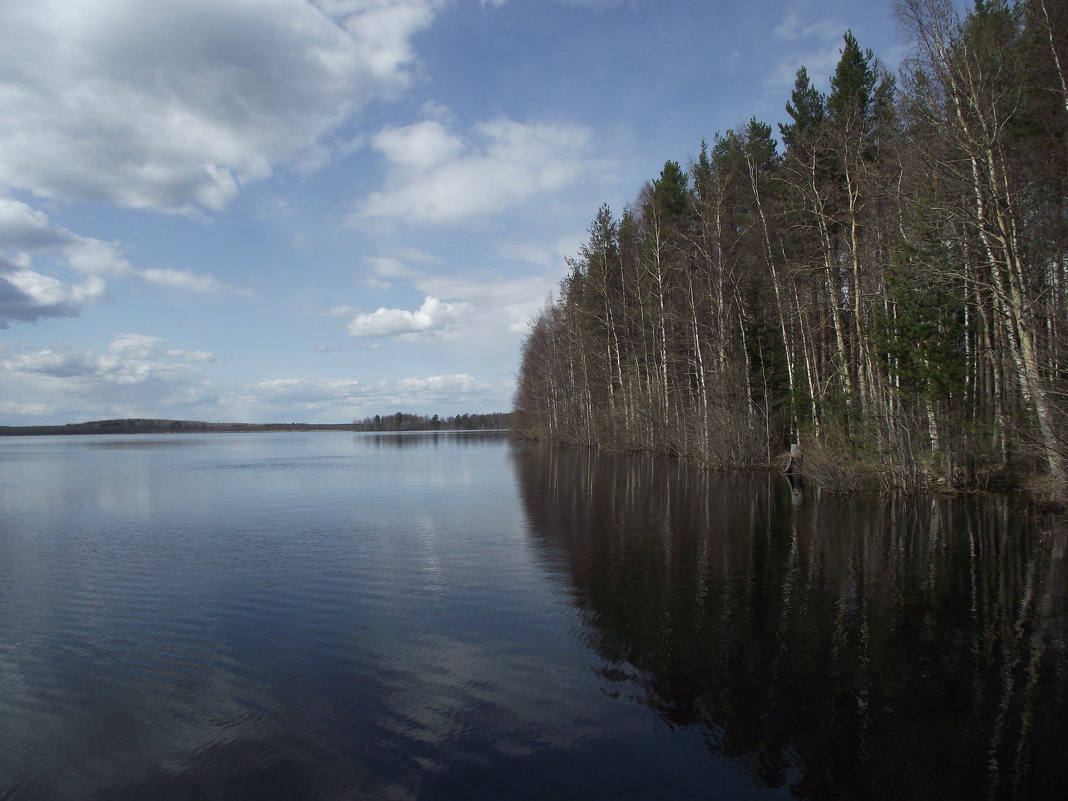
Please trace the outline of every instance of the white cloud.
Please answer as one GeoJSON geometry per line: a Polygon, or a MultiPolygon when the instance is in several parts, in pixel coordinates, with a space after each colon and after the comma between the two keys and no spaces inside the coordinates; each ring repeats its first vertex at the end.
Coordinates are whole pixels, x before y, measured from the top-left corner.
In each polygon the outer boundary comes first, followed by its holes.
{"type": "Polygon", "coordinates": [[[201,363],[215,361],[215,356],[211,352],[200,350],[191,351],[182,349],[164,348],[159,347],[166,340],[155,336],[129,333],[131,334],[118,334],[108,345],[109,352],[130,360],[147,360],[161,358],[189,363],[197,362],[201,363]]]}
{"type": "Polygon", "coordinates": [[[423,121],[409,126],[385,129],[373,138],[371,145],[385,157],[390,166],[385,188],[362,199],[350,220],[355,224],[384,220],[409,222],[450,223],[497,212],[541,194],[555,192],[580,179],[591,168],[587,155],[592,133],[583,126],[540,123],[524,124],[503,117],[475,125],[471,139],[449,132],[440,121],[423,121]]]}
{"type": "Polygon", "coordinates": [[[107,289],[103,278],[138,279],[161,286],[203,293],[231,292],[248,295],[246,290],[224,284],[211,276],[173,269],[135,269],[125,257],[120,243],[81,236],[50,221],[46,214],[14,198],[0,196],[0,327],[5,327],[14,320],[32,322],[46,317],[75,316],[86,306],[101,301],[107,289]],[[30,252],[52,255],[68,268],[89,277],[78,285],[68,286],[58,279],[30,269],[32,262],[30,252]],[[3,261],[2,254],[5,250],[16,253],[3,261]]]}
{"type": "Polygon", "coordinates": [[[454,406],[468,403],[479,408],[496,408],[491,404],[501,402],[490,399],[490,406],[485,405],[487,399],[508,398],[513,390],[509,381],[481,381],[467,374],[452,374],[367,383],[351,379],[295,378],[276,379],[258,383],[248,390],[244,403],[265,404],[273,407],[283,403],[297,406],[303,411],[326,412],[332,410],[336,420],[357,409],[404,408],[410,410],[425,409],[435,404],[454,406]]]}
{"type": "Polygon", "coordinates": [[[0,397],[10,399],[0,405],[0,413],[27,418],[46,416],[58,422],[115,417],[191,417],[191,407],[214,407],[219,398],[211,383],[202,375],[202,366],[216,357],[207,351],[171,348],[159,337],[131,333],[117,335],[103,352],[56,343],[44,348],[28,346],[0,346],[0,397]]]}
{"type": "Polygon", "coordinates": [[[132,268],[122,255],[118,243],[78,236],[65,228],[51,222],[46,214],[22,202],[9,197],[0,197],[0,249],[39,252],[55,252],[60,254],[70,268],[86,274],[104,276],[127,275],[132,272],[132,268]]]}
{"type": "Polygon", "coordinates": [[[109,352],[135,359],[143,359],[150,358],[157,350],[157,346],[165,340],[156,336],[136,334],[118,334],[109,344],[108,348],[109,352]]]}
{"type": "Polygon", "coordinates": [[[6,373],[25,374],[127,385],[141,383],[154,379],[165,379],[176,374],[188,375],[191,364],[213,361],[215,357],[210,352],[199,350],[164,349],[160,347],[165,340],[154,336],[134,334],[119,334],[108,345],[107,353],[100,353],[63,344],[56,344],[44,349],[26,350],[6,355],[0,363],[6,373]]]}
{"type": "Polygon", "coordinates": [[[357,311],[355,307],[348,305],[338,305],[329,308],[321,312],[322,315],[330,317],[344,317],[349,316],[357,311]]]}
{"type": "Polygon", "coordinates": [[[762,86],[779,91],[789,91],[793,86],[798,69],[804,65],[813,81],[818,87],[832,73],[839,58],[843,35],[847,26],[836,18],[807,19],[803,13],[808,3],[799,3],[782,16],[772,32],[774,37],[785,44],[780,48],[777,62],[761,81],[762,86]]]}
{"type": "Polygon", "coordinates": [[[207,274],[198,274],[183,270],[165,269],[146,269],[141,271],[137,271],[136,275],[147,282],[161,286],[195,292],[212,294],[223,292],[248,295],[252,294],[250,290],[232,286],[224,283],[207,274]]]}
{"type": "Polygon", "coordinates": [[[466,374],[436,376],[421,378],[407,378],[396,383],[396,390],[398,394],[410,397],[420,397],[426,399],[450,398],[457,395],[464,395],[487,389],[490,385],[485,382],[479,381],[466,374]]]}
{"type": "Polygon", "coordinates": [[[366,260],[377,275],[383,278],[401,279],[418,277],[420,273],[399,258],[391,256],[370,257],[366,260]]]}
{"type": "Polygon", "coordinates": [[[461,299],[468,312],[454,324],[453,336],[482,340],[489,343],[499,343],[504,339],[512,339],[527,334],[529,320],[541,310],[547,297],[557,287],[562,271],[551,270],[540,274],[517,277],[494,276],[482,278],[472,278],[460,276],[443,276],[427,277],[417,282],[417,288],[425,292],[461,299]]]}
{"type": "MultiPolygon", "coordinates": [[[[421,308],[414,311],[386,308],[358,315],[348,326],[349,334],[359,337],[396,337],[406,340],[426,340],[442,337],[470,340],[482,347],[512,346],[511,341],[528,333],[530,319],[540,311],[566,271],[565,256],[576,252],[587,237],[586,232],[576,231],[553,242],[511,241],[499,243],[496,249],[501,258],[533,265],[540,269],[533,273],[517,276],[513,267],[508,274],[495,271],[473,274],[461,272],[449,274],[415,268],[409,262],[425,263],[440,261],[431,255],[420,251],[396,251],[394,255],[366,258],[374,274],[362,280],[364,285],[376,288],[389,288],[394,284],[403,284],[423,294],[425,300],[421,308]],[[442,303],[438,298],[446,298],[450,303],[442,303]]],[[[352,309],[348,306],[340,306],[325,313],[338,315],[352,309]]]]}
{"type": "Polygon", "coordinates": [[[109,381],[113,381],[118,373],[121,361],[118,357],[98,354],[66,345],[55,345],[45,349],[21,353],[5,358],[2,363],[5,371],[15,373],[33,374],[49,376],[55,378],[97,378],[109,381]]]}
{"type": "Polygon", "coordinates": [[[253,387],[253,394],[261,401],[279,402],[318,403],[325,401],[347,401],[361,397],[366,390],[365,385],[358,381],[349,379],[285,378],[260,382],[253,387]]]}
{"type": "Polygon", "coordinates": [[[450,303],[428,295],[419,309],[411,311],[395,308],[380,308],[371,313],[358,315],[347,325],[347,330],[350,335],[358,337],[397,337],[409,339],[440,335],[449,331],[469,310],[468,303],[450,303]]]}
{"type": "Polygon", "coordinates": [[[464,143],[461,138],[447,131],[442,123],[432,120],[428,120],[407,126],[382,130],[372,138],[372,147],[381,152],[388,160],[401,169],[428,170],[444,162],[454,160],[464,151],[464,143]]]}
{"type": "Polygon", "coordinates": [[[809,21],[802,19],[799,6],[784,14],[772,32],[776,38],[786,41],[797,41],[805,39],[823,40],[840,38],[845,30],[845,25],[836,19],[831,18],[809,21]]]}
{"type": "Polygon", "coordinates": [[[67,285],[54,278],[18,265],[25,262],[25,258],[10,262],[0,258],[0,329],[8,328],[11,322],[36,322],[44,318],[77,316],[84,307],[100,302],[107,293],[103,280],[92,276],[73,286],[67,285]]]}
{"type": "Polygon", "coordinates": [[[388,86],[407,85],[408,75],[404,68],[414,59],[409,41],[412,34],[430,24],[436,10],[443,5],[443,0],[363,0],[355,3],[328,3],[323,5],[346,9],[339,16],[344,16],[344,27],[352,35],[361,58],[374,77],[388,86]]]}
{"type": "Polygon", "coordinates": [[[135,274],[131,264],[123,257],[119,243],[77,236],[65,231],[71,238],[71,242],[63,249],[68,265],[73,269],[86,274],[113,277],[128,277],[135,274]]]}
{"type": "Polygon", "coordinates": [[[432,21],[439,0],[364,0],[313,4],[298,0],[79,0],[36,0],[32,3],[0,3],[0,74],[0,185],[64,202],[103,201],[130,207],[182,213],[223,208],[246,182],[268,177],[277,163],[298,160],[306,169],[326,162],[321,136],[362,104],[405,88],[414,59],[409,38],[432,21]]]}

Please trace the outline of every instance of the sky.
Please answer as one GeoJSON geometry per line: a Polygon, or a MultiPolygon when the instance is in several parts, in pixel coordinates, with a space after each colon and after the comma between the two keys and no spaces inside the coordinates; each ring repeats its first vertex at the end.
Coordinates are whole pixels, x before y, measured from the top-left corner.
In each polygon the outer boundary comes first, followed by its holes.
{"type": "Polygon", "coordinates": [[[397,412],[447,415],[510,410],[523,337],[565,273],[602,202],[618,214],[670,158],[687,166],[704,141],[755,118],[781,123],[798,66],[805,65],[817,86],[826,91],[847,28],[893,72],[905,51],[888,0],[91,0],[0,0],[0,425],[54,424],[125,417],[247,422],[343,422],[397,412]]]}

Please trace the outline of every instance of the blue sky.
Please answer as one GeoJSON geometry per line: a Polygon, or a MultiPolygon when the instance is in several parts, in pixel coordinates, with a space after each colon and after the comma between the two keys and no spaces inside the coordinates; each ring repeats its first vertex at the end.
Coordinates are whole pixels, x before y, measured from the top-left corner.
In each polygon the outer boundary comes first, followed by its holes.
{"type": "Polygon", "coordinates": [[[153,417],[221,421],[338,422],[394,411],[441,415],[510,409],[522,335],[565,271],[601,202],[619,212],[670,158],[687,165],[704,140],[755,117],[781,122],[795,72],[803,64],[824,90],[847,28],[893,70],[904,52],[888,1],[818,0],[247,0],[0,0],[0,425],[60,423],[117,417],[153,417]]]}

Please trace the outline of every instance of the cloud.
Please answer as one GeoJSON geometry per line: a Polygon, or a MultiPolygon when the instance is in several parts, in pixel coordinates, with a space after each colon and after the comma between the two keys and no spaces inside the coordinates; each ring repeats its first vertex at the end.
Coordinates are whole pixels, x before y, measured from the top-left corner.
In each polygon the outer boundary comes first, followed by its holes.
{"type": "Polygon", "coordinates": [[[391,309],[382,307],[371,313],[358,315],[347,326],[348,334],[357,337],[394,337],[410,339],[441,335],[449,331],[469,310],[469,305],[465,303],[449,303],[428,295],[419,309],[412,311],[395,308],[391,309]]]}
{"type": "Polygon", "coordinates": [[[135,269],[125,257],[120,243],[81,236],[52,222],[47,215],[25,203],[9,197],[0,196],[0,327],[7,327],[11,321],[33,322],[48,317],[77,316],[84,307],[99,302],[107,292],[104,278],[137,279],[160,286],[204,293],[229,292],[249,295],[247,290],[225,284],[210,276],[174,269],[135,269]],[[69,286],[56,278],[31,269],[31,253],[51,255],[68,268],[89,277],[77,285],[69,286]],[[5,250],[15,256],[1,257],[5,250]]]}
{"type": "Polygon", "coordinates": [[[840,42],[827,45],[820,49],[814,49],[795,56],[785,56],[779,59],[775,67],[760,81],[765,88],[788,92],[793,88],[798,70],[801,66],[805,67],[814,85],[819,86],[825,84],[833,72],[840,57],[840,42]]]}
{"type": "Polygon", "coordinates": [[[414,278],[420,275],[419,271],[411,267],[403,259],[392,256],[377,256],[368,258],[367,262],[378,276],[385,278],[397,279],[414,278]]]}
{"type": "Polygon", "coordinates": [[[259,401],[299,403],[321,403],[325,401],[350,401],[361,397],[365,390],[365,385],[358,381],[350,379],[284,378],[259,382],[253,388],[253,393],[259,401]]]}
{"type": "Polygon", "coordinates": [[[778,91],[789,90],[793,86],[798,68],[805,66],[814,83],[818,86],[832,73],[839,59],[843,33],[847,26],[836,18],[808,19],[802,14],[807,4],[800,2],[782,16],[772,32],[773,36],[784,44],[779,50],[780,56],[774,65],[761,81],[762,86],[778,91]]]}
{"type": "Polygon", "coordinates": [[[805,39],[816,39],[823,40],[840,38],[846,27],[836,19],[832,18],[817,20],[812,22],[806,21],[802,18],[798,8],[794,8],[782,17],[772,32],[776,38],[786,41],[797,41],[805,39]]]}
{"type": "Polygon", "coordinates": [[[577,253],[580,247],[589,238],[586,232],[579,231],[563,237],[550,244],[519,240],[500,242],[496,249],[498,256],[508,260],[528,263],[547,268],[561,267],[565,262],[565,257],[577,253]]]}
{"type": "Polygon", "coordinates": [[[350,2],[287,0],[80,0],[38,0],[33,3],[0,3],[0,26],[5,39],[0,58],[0,185],[62,202],[102,202],[172,213],[220,210],[229,203],[245,183],[268,177],[278,163],[296,160],[306,169],[325,163],[323,136],[357,107],[407,87],[414,58],[409,39],[432,21],[440,0],[357,0],[350,2]]]}
{"type": "Polygon", "coordinates": [[[131,333],[117,335],[103,352],[57,343],[44,347],[0,345],[0,398],[10,399],[0,404],[0,414],[30,418],[48,416],[50,422],[69,422],[80,419],[99,419],[111,417],[191,417],[191,407],[214,408],[219,395],[203,374],[203,366],[216,358],[208,351],[172,348],[160,337],[131,333]]]}
{"type": "Polygon", "coordinates": [[[466,374],[455,374],[457,375],[435,376],[423,378],[409,378],[398,381],[395,390],[398,394],[412,399],[419,398],[421,402],[437,400],[484,391],[490,388],[490,383],[479,381],[466,374]]]}
{"type": "MultiPolygon", "coordinates": [[[[409,263],[438,262],[434,256],[418,251],[395,251],[393,255],[368,258],[366,262],[374,273],[362,282],[376,288],[388,288],[395,284],[403,284],[423,294],[424,304],[419,310],[381,308],[372,313],[359,314],[347,328],[351,335],[361,337],[375,336],[425,340],[446,336],[451,339],[470,339],[484,348],[490,345],[512,347],[511,340],[527,335],[530,320],[543,308],[546,299],[557,287],[566,270],[565,256],[576,252],[587,237],[586,232],[576,231],[553,242],[513,241],[499,243],[496,249],[500,258],[536,266],[537,272],[517,276],[513,267],[506,273],[494,271],[476,274],[430,272],[418,269],[409,263]]],[[[350,310],[351,306],[339,306],[323,313],[338,316],[350,310]]]]}
{"type": "Polygon", "coordinates": [[[428,120],[403,127],[384,129],[374,136],[371,142],[372,147],[382,153],[388,160],[401,169],[428,170],[444,162],[456,159],[464,150],[464,141],[459,137],[447,131],[442,123],[432,120],[428,120]]]}
{"type": "MultiPolygon", "coordinates": [[[[566,5],[603,10],[618,8],[626,6],[634,8],[647,0],[555,0],[555,2],[566,5]]],[[[496,8],[505,5],[509,0],[481,0],[482,5],[496,8]]]]}
{"type": "Polygon", "coordinates": [[[356,225],[382,220],[412,223],[452,223],[497,212],[541,194],[556,192],[581,178],[591,168],[587,157],[592,133],[583,126],[540,123],[524,124],[503,117],[475,125],[470,138],[449,131],[442,122],[430,120],[403,127],[382,129],[372,140],[371,146],[385,157],[389,167],[385,187],[361,199],[349,221],[356,225]]]}
{"type": "Polygon", "coordinates": [[[528,330],[528,323],[541,309],[550,293],[555,290],[562,275],[562,270],[550,270],[545,272],[521,277],[492,276],[481,278],[458,276],[441,276],[427,277],[417,282],[417,288],[423,291],[461,299],[467,311],[462,319],[454,321],[452,335],[457,338],[469,338],[501,344],[506,340],[525,335],[528,330]]]}
{"type": "Polygon", "coordinates": [[[0,258],[0,329],[7,329],[12,322],[26,322],[33,323],[46,318],[78,316],[83,308],[100,302],[106,294],[105,282],[96,277],[90,277],[78,284],[71,286],[51,277],[0,258]]]}
{"type": "Polygon", "coordinates": [[[107,354],[63,344],[55,344],[45,349],[27,350],[5,355],[0,364],[6,373],[42,376],[61,379],[76,379],[81,382],[99,382],[125,385],[142,383],[154,379],[166,379],[177,374],[188,375],[192,364],[213,361],[215,357],[210,352],[162,348],[163,338],[134,334],[120,334],[109,344],[107,354]]]}
{"type": "Polygon", "coordinates": [[[346,410],[361,409],[404,408],[411,410],[430,407],[435,404],[453,406],[471,404],[482,407],[487,399],[508,398],[513,388],[508,381],[481,381],[467,374],[452,374],[367,383],[349,379],[305,378],[286,378],[260,382],[249,389],[244,402],[263,403],[273,407],[283,404],[297,405],[301,410],[322,412],[333,409],[336,417],[343,417],[346,410]]]}
{"type": "Polygon", "coordinates": [[[100,276],[129,275],[133,269],[123,256],[117,243],[80,236],[50,221],[47,215],[27,204],[9,197],[0,196],[0,248],[10,251],[33,252],[55,252],[60,254],[69,267],[83,273],[100,276]]]}
{"type": "Polygon", "coordinates": [[[215,360],[214,354],[201,350],[192,351],[180,349],[164,349],[159,347],[165,340],[156,336],[137,334],[119,334],[108,344],[108,351],[129,360],[148,360],[162,357],[171,360],[188,363],[197,362],[210,362],[215,360]]]}
{"type": "Polygon", "coordinates": [[[207,274],[198,274],[183,270],[165,269],[146,269],[133,273],[138,277],[149,283],[169,288],[173,288],[187,291],[212,294],[223,292],[246,295],[253,295],[252,291],[247,289],[233,286],[222,282],[207,274]]]}

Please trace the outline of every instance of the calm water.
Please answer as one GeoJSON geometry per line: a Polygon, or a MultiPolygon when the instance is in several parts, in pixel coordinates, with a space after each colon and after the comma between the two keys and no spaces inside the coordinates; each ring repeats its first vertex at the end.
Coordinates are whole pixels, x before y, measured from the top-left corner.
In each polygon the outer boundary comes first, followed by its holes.
{"type": "Polygon", "coordinates": [[[493,434],[387,435],[301,434],[0,438],[0,799],[778,799],[1061,798],[1068,775],[1068,589],[1064,525],[1052,520],[1026,522],[1002,500],[796,498],[782,476],[709,476],[668,460],[527,447],[493,434]]]}

